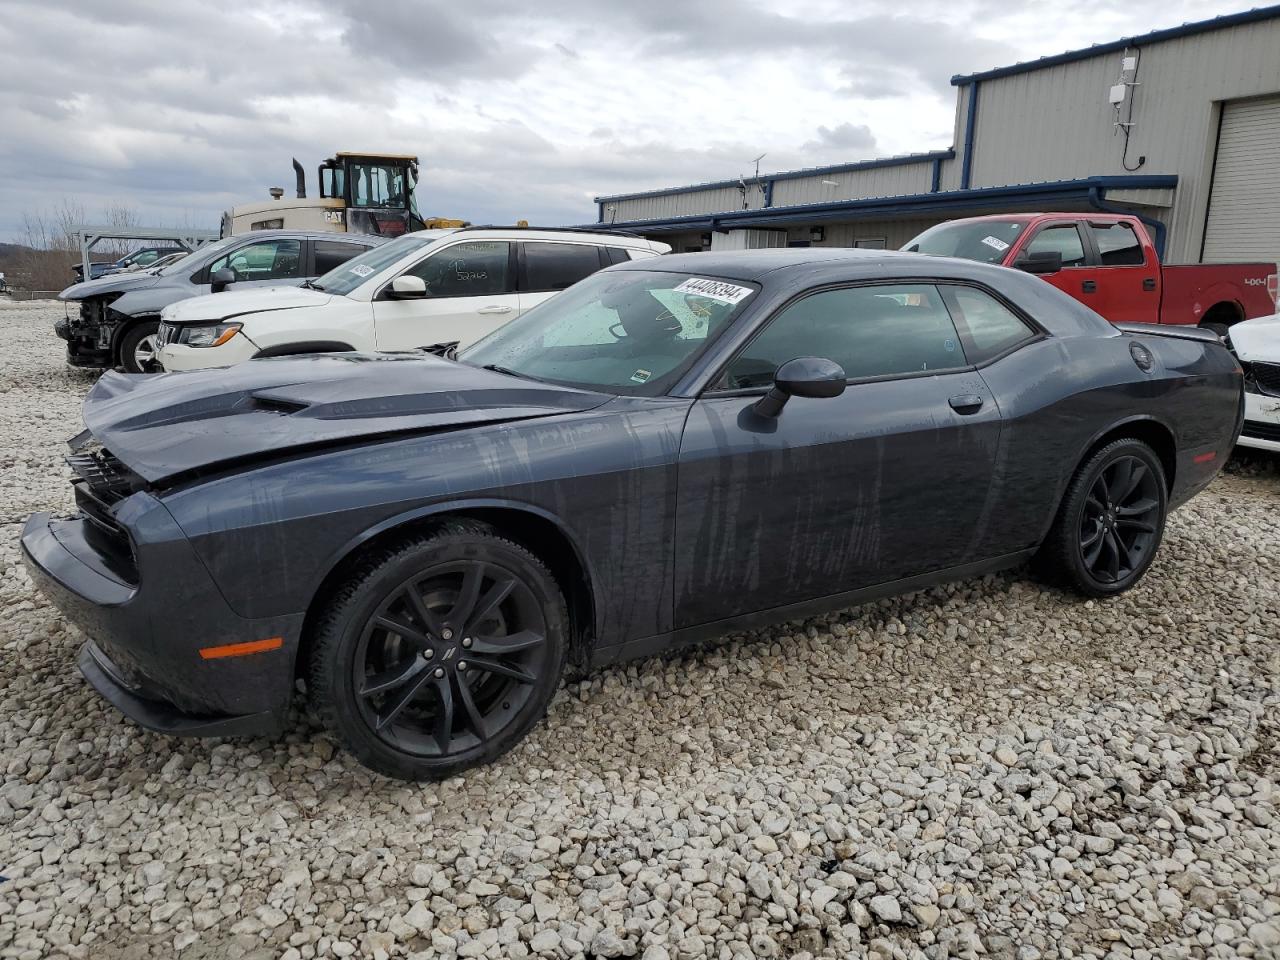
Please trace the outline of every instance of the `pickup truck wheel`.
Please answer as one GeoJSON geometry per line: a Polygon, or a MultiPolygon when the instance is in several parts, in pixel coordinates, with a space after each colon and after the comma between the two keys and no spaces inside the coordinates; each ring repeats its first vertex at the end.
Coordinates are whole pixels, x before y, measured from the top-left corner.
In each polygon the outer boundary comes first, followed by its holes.
{"type": "Polygon", "coordinates": [[[1077,471],[1069,485],[1052,528],[1036,559],[1042,571],[1078,592],[1091,597],[1108,597],[1129,589],[1145,574],[1161,541],[1167,510],[1167,487],[1163,467],[1156,453],[1146,444],[1134,439],[1119,439],[1099,449],[1077,471]]]}
{"type": "Polygon", "coordinates": [[[125,373],[142,373],[161,372],[158,360],[158,332],[159,322],[153,320],[140,322],[127,330],[120,343],[120,363],[125,373]]]}
{"type": "Polygon", "coordinates": [[[491,526],[473,521],[449,521],[427,534],[417,536],[366,559],[330,601],[318,622],[310,662],[309,696],[327,726],[364,765],[389,776],[409,780],[439,780],[493,760],[511,750],[544,714],[559,685],[567,654],[567,613],[561,592],[547,568],[526,549],[501,537],[491,526]]]}

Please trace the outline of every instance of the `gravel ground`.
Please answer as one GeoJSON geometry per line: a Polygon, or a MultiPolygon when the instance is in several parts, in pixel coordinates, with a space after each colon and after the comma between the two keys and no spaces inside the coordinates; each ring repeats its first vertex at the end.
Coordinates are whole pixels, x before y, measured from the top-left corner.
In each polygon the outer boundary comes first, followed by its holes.
{"type": "Polygon", "coordinates": [[[80,429],[78,403],[94,376],[65,369],[50,327],[56,305],[0,305],[6,361],[0,371],[0,520],[0,718],[0,873],[0,957],[170,958],[433,957],[997,957],[1280,957],[1280,471],[1275,458],[1237,458],[1211,488],[1172,518],[1159,559],[1141,586],[1113,602],[1081,603],[1017,574],[983,578],[748,635],[691,655],[605,672],[561,691],[546,722],[499,764],[438,785],[412,786],[375,778],[333,747],[306,713],[280,741],[178,741],[140,731],[92,694],[72,666],[81,639],[33,589],[18,560],[18,526],[28,511],[70,506],[60,442],[80,429]]]}

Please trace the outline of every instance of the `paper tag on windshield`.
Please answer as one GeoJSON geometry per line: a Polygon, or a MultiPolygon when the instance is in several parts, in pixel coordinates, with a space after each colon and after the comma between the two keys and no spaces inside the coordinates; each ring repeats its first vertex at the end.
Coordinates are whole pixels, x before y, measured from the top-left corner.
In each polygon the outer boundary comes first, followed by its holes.
{"type": "Polygon", "coordinates": [[[1003,252],[1009,248],[1009,244],[995,237],[987,236],[981,242],[993,248],[998,251],[1003,252]]]}
{"type": "Polygon", "coordinates": [[[351,272],[361,277],[366,277],[370,275],[374,272],[373,268],[365,264],[359,264],[349,268],[351,272]]]}
{"type": "Polygon", "coordinates": [[[674,289],[677,293],[690,294],[704,297],[726,304],[737,304],[753,292],[751,288],[722,281],[702,278],[692,278],[683,282],[674,289]]]}

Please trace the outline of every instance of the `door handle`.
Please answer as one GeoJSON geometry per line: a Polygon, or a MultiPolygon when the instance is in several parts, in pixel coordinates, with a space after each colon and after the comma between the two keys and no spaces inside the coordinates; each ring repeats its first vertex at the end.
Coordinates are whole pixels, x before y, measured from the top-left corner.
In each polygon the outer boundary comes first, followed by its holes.
{"type": "Polygon", "coordinates": [[[1144,278],[1142,282],[1142,289],[1145,291],[1152,291],[1156,290],[1156,282],[1155,278],[1144,278]]]}
{"type": "Polygon", "coordinates": [[[1083,292],[1088,293],[1096,292],[1097,288],[1096,280],[1083,280],[1081,286],[1083,292]]]}
{"type": "Polygon", "coordinates": [[[477,313],[484,315],[499,315],[509,313],[513,311],[512,307],[504,305],[491,305],[479,309],[477,313]]]}
{"type": "Polygon", "coordinates": [[[964,415],[972,414],[978,412],[983,405],[984,401],[981,396],[969,394],[970,395],[959,395],[950,397],[948,401],[950,406],[958,413],[964,415]]]}

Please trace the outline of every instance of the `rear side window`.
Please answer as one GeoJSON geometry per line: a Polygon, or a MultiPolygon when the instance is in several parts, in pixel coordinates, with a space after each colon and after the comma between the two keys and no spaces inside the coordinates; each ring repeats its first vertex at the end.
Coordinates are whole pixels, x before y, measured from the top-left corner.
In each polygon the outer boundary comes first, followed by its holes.
{"type": "Polygon", "coordinates": [[[964,340],[965,351],[970,363],[981,364],[1032,337],[1036,334],[1022,319],[997,300],[983,291],[967,287],[944,287],[944,293],[964,340]]]}
{"type": "Polygon", "coordinates": [[[318,240],[313,242],[314,272],[317,277],[339,266],[355,256],[368,250],[367,246],[351,243],[318,240]]]}
{"type": "Polygon", "coordinates": [[[1101,266],[1116,266],[1143,265],[1145,260],[1140,241],[1131,225],[1122,221],[1104,224],[1092,224],[1092,230],[1098,247],[1101,266]]]}
{"type": "Polygon", "coordinates": [[[618,248],[610,247],[604,249],[610,264],[616,264],[629,262],[631,257],[628,251],[624,248],[618,248]]]}
{"type": "Polygon", "coordinates": [[[525,267],[525,284],[523,288],[526,292],[560,291],[601,269],[599,247],[580,244],[525,242],[523,246],[525,267]]]}
{"type": "Polygon", "coordinates": [[[1077,267],[1086,265],[1086,255],[1079,232],[1074,224],[1051,225],[1042,229],[1033,236],[1026,249],[1026,253],[1055,252],[1061,253],[1063,267],[1077,267]]]}
{"type": "Polygon", "coordinates": [[[838,362],[851,380],[960,368],[968,364],[955,326],[937,287],[926,284],[901,284],[828,290],[805,297],[778,313],[730,365],[721,385],[728,389],[769,386],[779,364],[803,356],[823,357],[838,362]]]}

